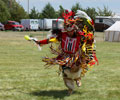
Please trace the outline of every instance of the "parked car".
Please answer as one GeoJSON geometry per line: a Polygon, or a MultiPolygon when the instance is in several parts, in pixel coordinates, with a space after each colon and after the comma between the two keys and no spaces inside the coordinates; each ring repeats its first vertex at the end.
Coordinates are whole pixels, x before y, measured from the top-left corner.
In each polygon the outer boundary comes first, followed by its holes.
{"type": "Polygon", "coordinates": [[[8,21],[4,26],[5,30],[11,30],[15,31],[20,30],[20,31],[24,30],[24,29],[23,25],[19,24],[19,22],[13,21],[8,21]]]}
{"type": "Polygon", "coordinates": [[[4,30],[4,26],[0,21],[0,30],[4,31],[5,29],[4,30]]]}

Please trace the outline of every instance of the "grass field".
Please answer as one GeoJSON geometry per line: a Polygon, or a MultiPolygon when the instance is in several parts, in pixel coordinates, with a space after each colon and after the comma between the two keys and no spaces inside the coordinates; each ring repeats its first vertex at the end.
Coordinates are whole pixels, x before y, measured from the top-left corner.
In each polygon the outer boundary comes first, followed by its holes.
{"type": "Polygon", "coordinates": [[[61,76],[58,76],[58,66],[55,66],[51,68],[47,69],[45,69],[45,63],[41,62],[41,58],[47,55],[51,56],[49,50],[49,45],[47,45],[43,46],[42,51],[39,51],[37,47],[36,47],[34,43],[24,40],[24,35],[28,34],[36,37],[40,39],[45,38],[45,37],[47,33],[45,31],[43,36],[43,32],[14,32],[10,31],[8,32],[0,32],[0,100],[120,100],[120,43],[116,42],[104,42],[103,35],[103,33],[95,33],[97,50],[97,56],[99,61],[99,65],[94,67],[92,70],[87,73],[85,77],[82,78],[82,86],[79,88],[75,87],[75,91],[71,96],[67,96],[67,88],[65,87],[61,76]]]}

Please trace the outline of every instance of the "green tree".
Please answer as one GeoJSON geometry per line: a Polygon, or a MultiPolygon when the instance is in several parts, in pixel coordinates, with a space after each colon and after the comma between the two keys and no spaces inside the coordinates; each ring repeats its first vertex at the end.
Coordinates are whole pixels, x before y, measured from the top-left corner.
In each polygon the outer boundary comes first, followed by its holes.
{"type": "Polygon", "coordinates": [[[10,14],[5,4],[2,0],[0,0],[0,22],[4,22],[10,18],[10,14]]]}
{"type": "Polygon", "coordinates": [[[40,13],[37,11],[35,7],[34,6],[31,10],[31,14],[30,12],[29,17],[32,19],[38,19],[40,17],[40,13]]]}
{"type": "Polygon", "coordinates": [[[11,20],[20,21],[22,19],[28,18],[28,16],[23,7],[16,2],[13,2],[12,5],[11,9],[10,7],[11,20]]]}
{"type": "Polygon", "coordinates": [[[77,10],[84,10],[79,3],[76,3],[76,4],[72,6],[71,10],[75,12],[76,14],[77,10]]]}
{"type": "Polygon", "coordinates": [[[97,14],[96,9],[95,8],[91,8],[89,7],[85,9],[85,11],[88,15],[89,16],[90,16],[94,21],[97,14]]]}
{"type": "Polygon", "coordinates": [[[39,12],[39,19],[43,19],[43,17],[42,13],[39,12]]]}
{"type": "Polygon", "coordinates": [[[113,12],[112,11],[107,8],[109,7],[104,6],[103,10],[98,7],[98,15],[101,16],[112,16],[113,14],[113,12]]]}
{"type": "Polygon", "coordinates": [[[7,20],[11,20],[20,21],[22,19],[28,18],[28,16],[27,11],[26,13],[24,9],[18,2],[17,4],[16,0],[2,0],[5,4],[10,14],[10,18],[7,20]]]}
{"type": "Polygon", "coordinates": [[[55,11],[53,7],[52,7],[50,3],[49,3],[43,8],[42,13],[43,18],[56,18],[56,16],[57,16],[55,11]]]}
{"type": "Polygon", "coordinates": [[[61,17],[62,19],[62,15],[65,11],[65,10],[62,6],[62,5],[59,6],[58,17],[61,17]]]}
{"type": "Polygon", "coordinates": [[[12,4],[12,0],[2,0],[5,4],[7,8],[10,8],[12,4]]]}

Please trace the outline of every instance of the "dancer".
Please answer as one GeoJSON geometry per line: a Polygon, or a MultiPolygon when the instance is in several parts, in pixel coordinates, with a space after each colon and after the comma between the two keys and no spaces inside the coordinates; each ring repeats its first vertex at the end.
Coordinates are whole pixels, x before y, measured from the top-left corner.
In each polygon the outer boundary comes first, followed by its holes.
{"type": "Polygon", "coordinates": [[[52,30],[52,34],[50,38],[44,39],[45,40],[36,41],[37,44],[42,45],[48,44],[51,43],[56,43],[56,41],[59,45],[57,49],[56,49],[51,45],[50,50],[51,48],[52,53],[56,55],[57,56],[52,58],[46,57],[44,57],[43,60],[48,65],[53,65],[58,64],[59,66],[60,71],[62,72],[63,78],[65,84],[68,88],[68,93],[71,95],[74,89],[74,80],[79,88],[80,85],[81,87],[81,77],[85,75],[85,74],[89,69],[91,67],[98,61],[96,57],[94,41],[94,25],[92,21],[88,15],[85,12],[78,10],[76,14],[72,11],[65,11],[67,12],[63,13],[64,23],[64,29],[58,29],[52,30]]]}

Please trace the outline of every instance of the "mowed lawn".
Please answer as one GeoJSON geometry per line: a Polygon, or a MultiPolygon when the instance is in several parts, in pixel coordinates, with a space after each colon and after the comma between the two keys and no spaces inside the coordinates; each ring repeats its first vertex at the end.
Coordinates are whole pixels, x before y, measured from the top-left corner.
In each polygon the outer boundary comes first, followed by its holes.
{"type": "Polygon", "coordinates": [[[87,72],[86,76],[82,78],[82,86],[78,88],[79,87],[75,87],[75,92],[70,96],[67,95],[67,89],[64,84],[61,76],[58,75],[58,66],[54,66],[50,68],[46,68],[45,63],[41,61],[42,57],[47,56],[53,56],[50,54],[49,47],[51,45],[46,45],[42,47],[42,51],[39,51],[36,45],[32,42],[27,41],[24,39],[24,35],[31,35],[36,37],[39,39],[45,38],[47,33],[45,32],[11,32],[13,31],[2,32],[1,30],[0,35],[0,100],[120,100],[120,42],[104,42],[103,35],[103,33],[95,33],[97,50],[97,56],[99,61],[99,65],[98,66],[94,66],[89,72],[87,72]]]}

